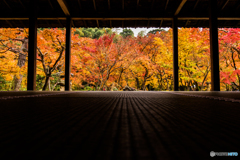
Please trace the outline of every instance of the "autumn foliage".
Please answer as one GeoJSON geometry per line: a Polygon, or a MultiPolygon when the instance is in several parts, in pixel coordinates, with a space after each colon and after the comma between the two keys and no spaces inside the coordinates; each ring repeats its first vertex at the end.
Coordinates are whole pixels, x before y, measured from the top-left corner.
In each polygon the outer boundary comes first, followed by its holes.
{"type": "MultiPolygon", "coordinates": [[[[125,86],[129,86],[138,90],[147,90],[168,91],[173,90],[173,79],[172,30],[160,30],[157,32],[150,32],[146,35],[139,34],[137,37],[131,36],[122,36],[123,34],[114,33],[109,29],[83,29],[79,28],[72,31],[71,52],[71,82],[72,90],[98,90],[121,91],[125,86]]],[[[211,73],[209,34],[209,30],[204,28],[181,28],[179,31],[179,90],[199,90],[206,91],[211,89],[210,79],[211,73]]],[[[37,90],[63,90],[64,86],[65,62],[64,64],[65,46],[65,29],[57,28],[48,29],[38,28],[37,67],[37,90]]],[[[28,30],[23,28],[0,29],[0,90],[26,90],[28,35],[28,30]]],[[[219,31],[220,71],[221,90],[240,90],[240,29],[222,28],[219,31]]]]}

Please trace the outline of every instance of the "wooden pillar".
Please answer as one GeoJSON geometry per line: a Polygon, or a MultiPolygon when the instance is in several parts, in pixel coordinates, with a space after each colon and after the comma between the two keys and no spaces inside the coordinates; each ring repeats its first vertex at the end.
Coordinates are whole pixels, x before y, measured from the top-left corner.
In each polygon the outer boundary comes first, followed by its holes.
{"type": "Polygon", "coordinates": [[[65,59],[65,91],[70,91],[71,87],[70,86],[70,82],[71,66],[71,27],[72,21],[71,17],[67,17],[66,30],[66,42],[65,59]]]}
{"type": "Polygon", "coordinates": [[[209,11],[209,19],[210,37],[210,49],[211,67],[211,91],[220,91],[220,84],[219,65],[219,53],[218,34],[218,29],[217,10],[217,0],[209,0],[209,6],[210,4],[209,11]]]}
{"type": "Polygon", "coordinates": [[[179,80],[178,76],[179,78],[178,71],[179,73],[178,68],[179,70],[178,65],[178,29],[177,22],[178,20],[176,16],[174,16],[172,24],[173,34],[173,77],[174,87],[174,91],[178,91],[179,89],[178,90],[179,86],[179,80]]]}
{"type": "Polygon", "coordinates": [[[33,0],[35,1],[30,1],[30,5],[29,20],[29,31],[28,48],[28,67],[27,84],[27,90],[29,91],[36,90],[36,61],[37,37],[37,0],[33,0]]]}

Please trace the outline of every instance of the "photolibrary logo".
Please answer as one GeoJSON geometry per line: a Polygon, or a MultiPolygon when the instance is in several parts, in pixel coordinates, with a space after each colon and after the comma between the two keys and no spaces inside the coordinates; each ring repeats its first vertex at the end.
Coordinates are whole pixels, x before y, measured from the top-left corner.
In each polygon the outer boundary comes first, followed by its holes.
{"type": "Polygon", "coordinates": [[[238,156],[238,152],[217,152],[211,151],[210,154],[211,157],[218,156],[238,156]]]}

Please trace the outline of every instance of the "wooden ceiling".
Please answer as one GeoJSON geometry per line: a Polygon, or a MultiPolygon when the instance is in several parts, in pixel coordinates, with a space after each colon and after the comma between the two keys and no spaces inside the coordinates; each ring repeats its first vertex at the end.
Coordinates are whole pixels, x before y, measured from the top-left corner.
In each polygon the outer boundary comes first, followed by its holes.
{"type": "MultiPolygon", "coordinates": [[[[66,22],[65,23],[66,16],[71,16],[73,19],[73,27],[136,27],[172,27],[172,17],[177,16],[179,20],[178,27],[209,27],[208,16],[209,11],[208,10],[209,4],[208,0],[38,0],[38,6],[36,7],[38,18],[38,27],[64,27],[66,22]]],[[[29,0],[0,0],[0,27],[28,27],[29,7],[29,0]]],[[[219,27],[240,27],[240,0],[219,0],[216,6],[218,13],[219,27]]]]}

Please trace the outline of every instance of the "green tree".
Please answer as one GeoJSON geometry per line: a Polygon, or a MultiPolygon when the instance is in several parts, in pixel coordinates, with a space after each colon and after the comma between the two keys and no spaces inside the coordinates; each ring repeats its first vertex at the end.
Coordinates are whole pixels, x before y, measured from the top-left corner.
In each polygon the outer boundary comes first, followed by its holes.
{"type": "Polygon", "coordinates": [[[130,29],[123,29],[122,33],[121,31],[120,34],[123,38],[125,38],[129,36],[134,37],[134,32],[130,29]]]}
{"type": "Polygon", "coordinates": [[[97,30],[97,31],[93,33],[93,37],[91,38],[95,39],[99,39],[99,37],[101,37],[104,33],[104,31],[102,30],[97,30]]]}
{"type": "Polygon", "coordinates": [[[105,30],[107,34],[112,35],[113,34],[112,29],[108,28],[105,29],[105,30]]]}
{"type": "Polygon", "coordinates": [[[143,37],[145,35],[146,31],[144,29],[142,32],[141,30],[138,34],[138,36],[143,37]]]}
{"type": "Polygon", "coordinates": [[[84,37],[87,37],[92,38],[93,29],[91,28],[85,28],[83,29],[84,37]]]}
{"type": "Polygon", "coordinates": [[[78,37],[86,37],[94,39],[98,39],[105,34],[113,35],[112,34],[112,30],[109,28],[78,28],[80,29],[76,29],[76,31],[74,33],[75,36],[76,34],[80,36],[78,37]]]}
{"type": "Polygon", "coordinates": [[[80,29],[76,29],[76,31],[74,33],[75,36],[76,34],[80,36],[78,37],[84,37],[84,32],[83,34],[81,27],[80,29]]]}
{"type": "Polygon", "coordinates": [[[163,29],[155,29],[148,32],[148,34],[152,33],[150,34],[156,34],[158,32],[166,31],[163,29]]]}

